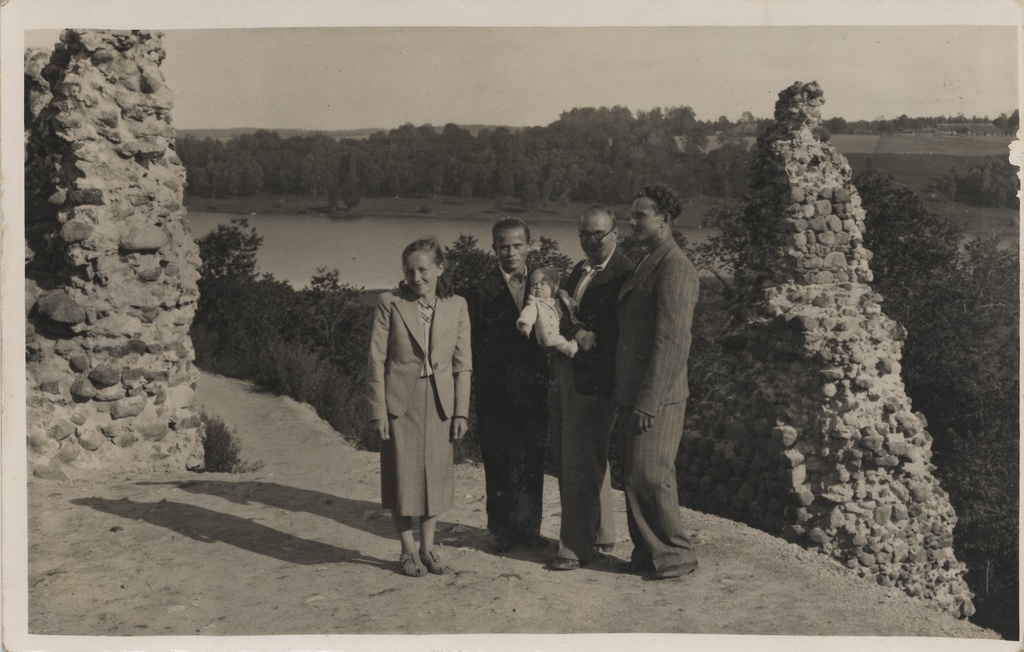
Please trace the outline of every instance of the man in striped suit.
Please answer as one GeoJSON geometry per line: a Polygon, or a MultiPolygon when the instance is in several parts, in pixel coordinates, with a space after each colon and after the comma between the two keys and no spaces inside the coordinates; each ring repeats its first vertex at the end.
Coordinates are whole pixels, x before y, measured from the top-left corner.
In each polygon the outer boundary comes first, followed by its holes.
{"type": "Polygon", "coordinates": [[[649,250],[619,292],[617,308],[619,333],[615,370],[616,398],[623,426],[620,430],[628,524],[634,550],[624,571],[649,574],[652,579],[676,579],[695,571],[697,564],[695,551],[681,524],[675,473],[675,459],[681,438],[688,391],[687,362],[691,339],[691,325],[699,287],[697,271],[673,239],[672,222],[681,212],[680,202],[664,185],[653,185],[640,190],[631,208],[631,225],[636,236],[649,250]]]}

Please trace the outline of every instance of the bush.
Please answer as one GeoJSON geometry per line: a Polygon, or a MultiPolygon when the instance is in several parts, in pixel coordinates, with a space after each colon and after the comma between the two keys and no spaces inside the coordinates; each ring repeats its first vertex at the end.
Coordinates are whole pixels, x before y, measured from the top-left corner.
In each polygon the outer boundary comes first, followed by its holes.
{"type": "Polygon", "coordinates": [[[294,291],[286,284],[269,279],[235,279],[209,284],[191,330],[197,366],[213,372],[251,380],[269,390],[309,404],[339,432],[362,447],[372,447],[362,434],[366,421],[364,380],[369,327],[372,309],[362,301],[360,292],[349,288],[294,291]]]}
{"type": "Polygon", "coordinates": [[[977,613],[971,620],[1014,640],[1018,637],[1019,507],[1019,300],[1018,249],[999,250],[997,238],[968,241],[963,247],[956,273],[937,302],[943,307],[942,319],[934,323],[915,322],[916,340],[908,335],[906,373],[907,390],[929,418],[934,441],[936,471],[959,516],[954,538],[958,557],[970,568],[965,580],[976,594],[977,613]]]}
{"type": "Polygon", "coordinates": [[[257,471],[264,466],[262,461],[251,463],[242,459],[240,455],[240,447],[235,436],[235,431],[224,423],[220,418],[212,416],[205,412],[201,412],[200,417],[205,427],[205,436],[203,440],[205,472],[245,473],[257,471]]]}
{"type": "Polygon", "coordinates": [[[1020,186],[1017,170],[1007,157],[995,157],[971,167],[966,173],[960,174],[954,166],[949,176],[943,178],[940,184],[954,200],[977,206],[1004,207],[1019,209],[1020,204],[1017,194],[1020,186]]]}
{"type": "Polygon", "coordinates": [[[266,388],[312,405],[321,417],[349,439],[366,448],[374,445],[362,436],[366,420],[363,385],[372,309],[359,290],[340,284],[337,270],[319,269],[308,289],[297,291],[270,276],[255,277],[255,255],[261,240],[243,219],[221,229],[199,240],[203,263],[198,309],[190,332],[196,352],[197,366],[223,375],[249,379],[266,388]]]}

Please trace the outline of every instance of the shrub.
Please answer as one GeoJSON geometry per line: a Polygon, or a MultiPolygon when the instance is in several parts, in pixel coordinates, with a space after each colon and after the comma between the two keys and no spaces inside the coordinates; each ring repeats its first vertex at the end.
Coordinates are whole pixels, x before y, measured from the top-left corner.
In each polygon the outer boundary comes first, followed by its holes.
{"type": "Polygon", "coordinates": [[[960,174],[956,167],[952,168],[949,176],[943,178],[940,185],[946,189],[947,194],[957,201],[976,206],[1006,207],[1018,209],[1020,204],[1018,196],[1019,184],[1017,170],[1007,157],[994,157],[973,166],[964,174],[960,174]]]}
{"type": "Polygon", "coordinates": [[[731,279],[736,269],[741,265],[742,257],[750,243],[751,233],[744,219],[743,206],[736,201],[712,207],[705,216],[702,225],[717,230],[716,234],[694,248],[692,259],[700,271],[709,272],[715,276],[724,288],[731,288],[731,279]]]}
{"type": "Polygon", "coordinates": [[[360,435],[366,420],[364,379],[371,307],[362,302],[359,291],[347,288],[294,291],[288,285],[269,279],[235,279],[209,285],[191,330],[197,366],[216,373],[248,379],[273,392],[286,395],[313,406],[319,415],[347,438],[364,447],[372,446],[360,435]]]}
{"type": "Polygon", "coordinates": [[[475,281],[480,278],[497,263],[495,256],[488,250],[483,250],[478,246],[476,237],[462,234],[455,239],[451,246],[445,247],[445,255],[447,263],[446,273],[451,282],[455,294],[463,295],[475,281]]]}
{"type": "Polygon", "coordinates": [[[234,429],[226,425],[224,421],[205,412],[201,412],[200,417],[205,427],[205,436],[203,440],[205,472],[245,473],[257,471],[264,466],[262,461],[251,463],[242,459],[240,453],[240,446],[236,438],[234,429]]]}

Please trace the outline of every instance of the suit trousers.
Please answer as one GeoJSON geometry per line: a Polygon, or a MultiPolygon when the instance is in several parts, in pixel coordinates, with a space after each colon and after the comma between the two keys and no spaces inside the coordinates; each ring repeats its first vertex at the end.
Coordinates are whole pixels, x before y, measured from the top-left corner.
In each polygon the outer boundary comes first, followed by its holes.
{"type": "Polygon", "coordinates": [[[477,413],[478,435],[485,475],[486,494],[487,528],[494,535],[539,535],[542,515],[543,468],[548,416],[545,406],[546,387],[542,387],[540,394],[534,395],[528,392],[518,396],[504,397],[481,393],[477,395],[477,413]]]}
{"type": "Polygon", "coordinates": [[[551,413],[556,467],[559,471],[561,514],[558,558],[587,561],[595,558],[595,544],[613,544],[616,540],[611,499],[610,470],[608,460],[611,433],[616,417],[616,408],[611,398],[578,393],[574,380],[571,360],[557,354],[552,361],[552,376],[555,386],[551,413]]]}
{"type": "Polygon", "coordinates": [[[675,461],[682,435],[686,404],[684,400],[677,403],[664,405],[652,428],[645,433],[640,434],[631,408],[623,408],[621,416],[624,422],[619,429],[621,458],[623,463],[628,527],[634,547],[632,561],[642,564],[653,564],[656,570],[696,561],[694,546],[684,532],[679,507],[675,461]]]}

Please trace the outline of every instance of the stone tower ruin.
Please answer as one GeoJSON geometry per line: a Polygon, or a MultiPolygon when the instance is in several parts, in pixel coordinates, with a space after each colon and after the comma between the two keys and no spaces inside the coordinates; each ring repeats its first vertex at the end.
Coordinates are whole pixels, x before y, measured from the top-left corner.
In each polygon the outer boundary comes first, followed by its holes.
{"type": "Polygon", "coordinates": [[[681,499],[685,505],[740,520],[827,554],[883,585],[898,587],[962,618],[973,614],[972,595],[962,577],[967,569],[955,559],[953,548],[954,509],[932,472],[931,441],[924,417],[913,411],[900,376],[901,343],[906,330],[881,312],[882,297],[871,289],[870,252],[863,247],[864,213],[845,158],[815,135],[823,99],[819,85],[797,83],[779,93],[773,124],[758,138],[750,173],[750,193],[743,217],[752,241],[735,279],[737,294],[731,328],[723,340],[724,356],[709,380],[710,390],[697,407],[691,433],[684,437],[678,461],[681,499]]]}
{"type": "Polygon", "coordinates": [[[30,470],[38,477],[71,477],[100,469],[181,468],[202,466],[201,421],[191,407],[196,377],[193,348],[188,333],[198,300],[198,248],[185,222],[182,203],[185,171],[175,152],[171,121],[172,95],[159,68],[164,55],[159,34],[134,31],[66,30],[44,67],[37,53],[28,53],[26,65],[26,290],[27,420],[30,470]]]}

